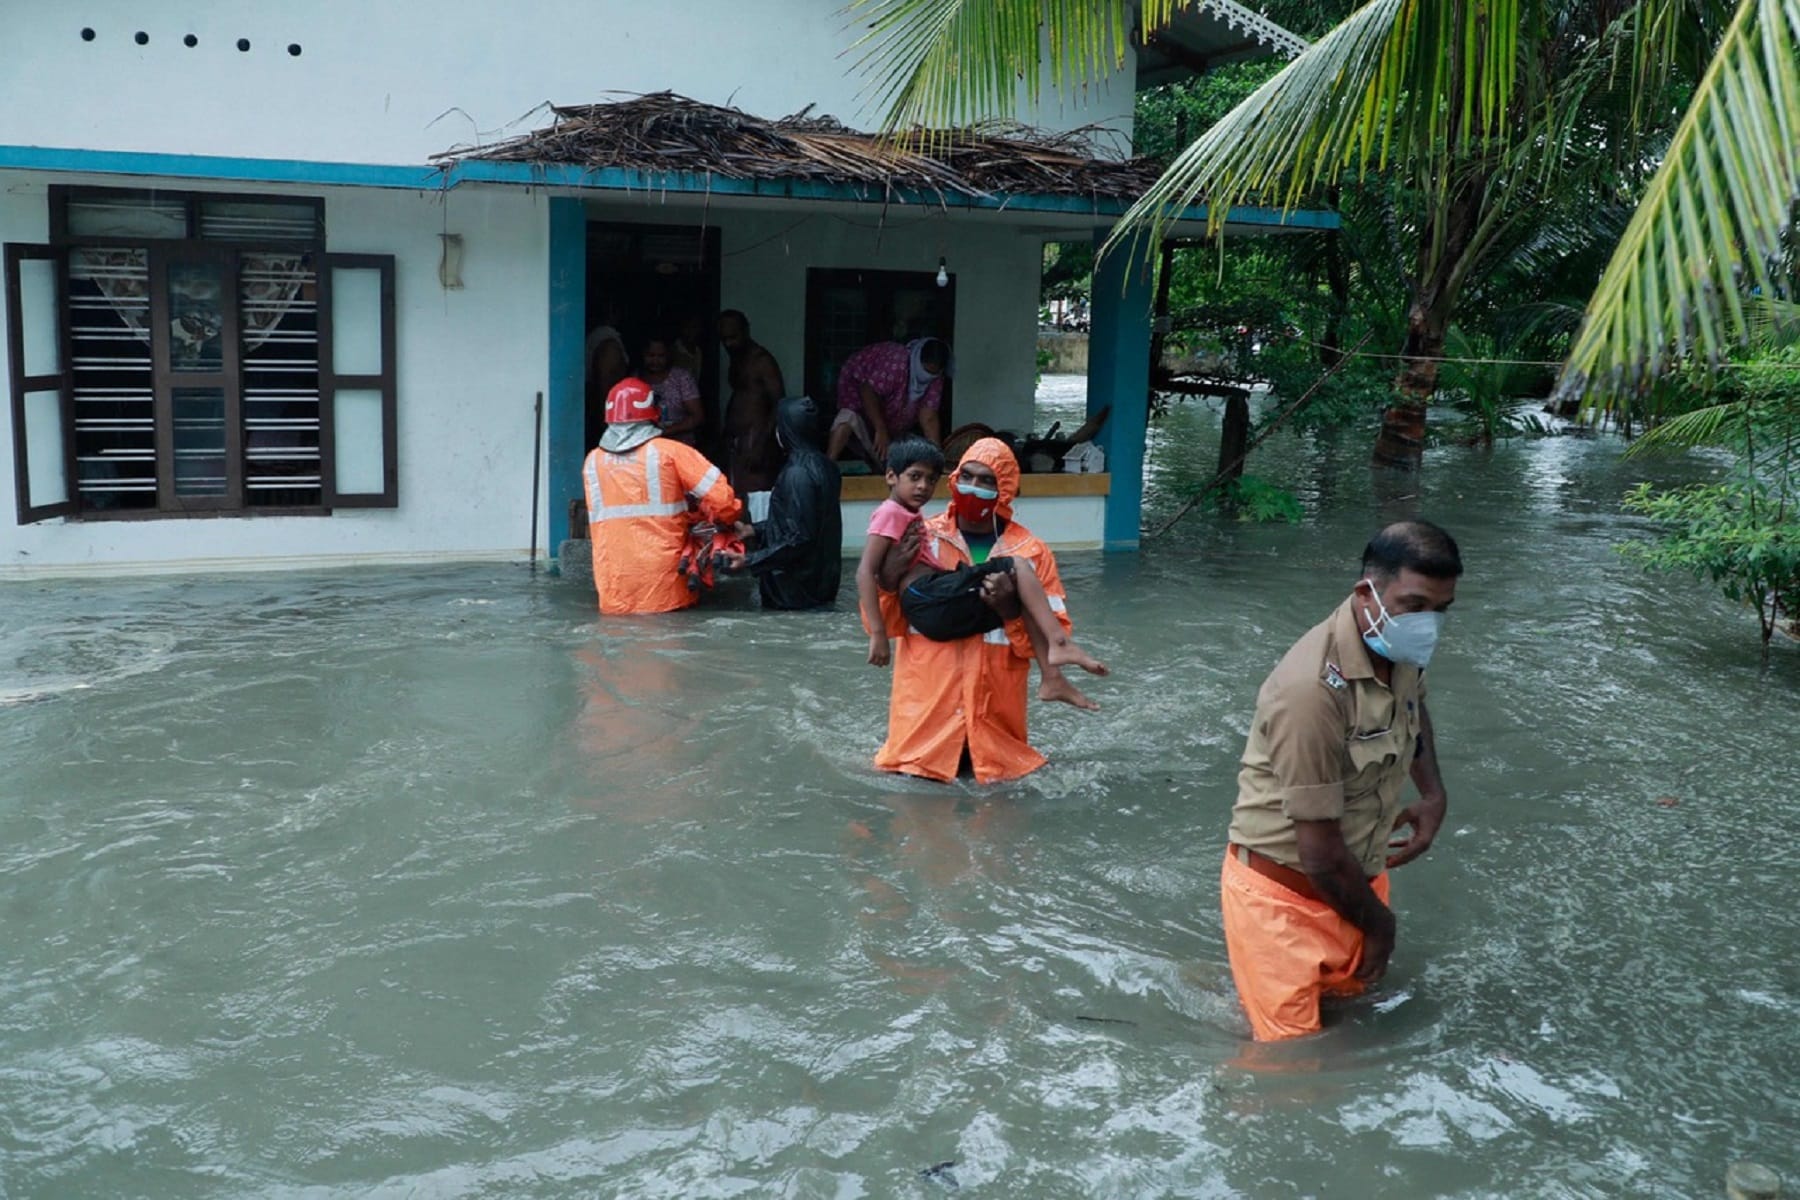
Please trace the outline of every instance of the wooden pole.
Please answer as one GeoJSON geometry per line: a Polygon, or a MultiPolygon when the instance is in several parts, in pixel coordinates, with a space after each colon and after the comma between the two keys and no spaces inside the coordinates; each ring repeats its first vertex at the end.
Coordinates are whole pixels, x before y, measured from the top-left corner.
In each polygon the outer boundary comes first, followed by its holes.
{"type": "Polygon", "coordinates": [[[544,396],[540,390],[536,395],[534,407],[534,451],[531,498],[531,529],[528,555],[531,572],[535,572],[538,529],[539,495],[542,449],[543,408],[544,396]]]}
{"type": "Polygon", "coordinates": [[[1325,370],[1300,397],[1268,423],[1252,442],[1230,463],[1223,465],[1219,473],[1206,486],[1196,493],[1167,521],[1149,536],[1161,537],[1188,512],[1225,481],[1228,471],[1235,468],[1241,473],[1242,464],[1249,454],[1311,398],[1315,392],[1361,349],[1374,334],[1371,329],[1333,366],[1325,370]]]}

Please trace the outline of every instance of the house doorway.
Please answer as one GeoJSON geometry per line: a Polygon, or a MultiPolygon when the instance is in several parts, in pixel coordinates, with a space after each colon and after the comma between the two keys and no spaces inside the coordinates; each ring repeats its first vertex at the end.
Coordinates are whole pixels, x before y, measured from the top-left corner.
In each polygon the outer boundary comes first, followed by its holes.
{"type": "Polygon", "coordinates": [[[604,427],[605,392],[613,380],[599,377],[597,332],[609,327],[618,333],[631,373],[640,368],[644,344],[651,339],[695,338],[699,359],[698,384],[708,413],[699,447],[711,456],[719,449],[710,442],[717,435],[720,394],[719,351],[715,325],[720,303],[720,239],[718,227],[655,225],[590,221],[587,226],[586,287],[587,334],[584,361],[587,372],[585,446],[595,446],[604,427]]]}

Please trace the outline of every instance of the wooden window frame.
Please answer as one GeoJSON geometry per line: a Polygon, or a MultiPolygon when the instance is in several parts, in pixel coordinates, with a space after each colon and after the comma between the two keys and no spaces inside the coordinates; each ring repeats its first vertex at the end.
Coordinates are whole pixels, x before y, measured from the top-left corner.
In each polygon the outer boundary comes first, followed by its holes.
{"type": "Polygon", "coordinates": [[[72,517],[79,513],[72,406],[66,250],[48,245],[6,244],[3,254],[10,409],[12,421],[15,489],[19,525],[61,517],[72,517]],[[58,333],[58,371],[44,376],[25,374],[23,300],[19,264],[25,261],[48,261],[53,264],[54,296],[58,333]],[[64,479],[66,498],[41,505],[31,504],[30,467],[25,401],[27,394],[53,391],[58,393],[64,479]]]}
{"type": "Polygon", "coordinates": [[[150,331],[152,344],[153,412],[156,441],[157,504],[154,509],[140,510],[132,515],[178,516],[202,512],[235,514],[245,510],[243,452],[241,342],[237,254],[228,244],[183,242],[152,248],[149,258],[150,331]],[[169,274],[172,267],[197,263],[217,269],[223,294],[230,294],[233,303],[221,304],[220,366],[217,372],[176,371],[172,366],[169,274]],[[176,490],[175,390],[217,388],[222,393],[225,428],[225,492],[218,496],[181,496],[176,490]]]}
{"type": "Polygon", "coordinates": [[[252,193],[191,191],[150,187],[140,188],[96,187],[73,185],[51,185],[48,190],[50,205],[50,244],[62,246],[138,247],[191,242],[256,249],[283,249],[308,248],[323,253],[327,242],[324,201],[321,197],[252,193]],[[79,235],[70,233],[68,215],[70,201],[112,197],[127,199],[148,194],[179,200],[184,206],[186,232],[183,237],[165,239],[125,236],[79,235]],[[310,207],[314,211],[316,236],[308,238],[261,237],[253,239],[202,238],[200,234],[200,206],[205,201],[256,202],[310,207]]]}
{"type": "Polygon", "coordinates": [[[393,256],[327,253],[323,197],[234,192],[52,185],[49,190],[50,239],[48,245],[6,245],[7,331],[18,524],[27,524],[55,517],[92,521],[160,520],[199,517],[328,516],[336,509],[398,506],[395,262],[393,256]],[[155,507],[115,510],[84,506],[76,463],[68,254],[76,248],[144,249],[148,256],[157,489],[155,507]],[[314,262],[318,303],[320,504],[301,506],[253,506],[247,503],[245,443],[241,265],[244,253],[310,253],[314,262]],[[221,370],[215,374],[174,371],[169,351],[169,265],[194,260],[218,262],[230,302],[222,303],[221,370]],[[173,403],[175,388],[219,388],[224,396],[226,487],[224,496],[180,496],[175,493],[173,403]],[[330,273],[334,267],[380,270],[381,370],[372,374],[339,376],[331,369],[330,273]],[[383,487],[379,493],[339,493],[336,487],[333,395],[338,387],[376,390],[382,399],[383,487]],[[35,259],[56,261],[56,302],[61,362],[58,376],[24,376],[17,263],[35,259]],[[149,195],[181,202],[185,237],[173,238],[77,234],[70,232],[70,202],[109,198],[136,199],[149,195]],[[26,394],[54,390],[59,392],[67,498],[50,504],[31,505],[24,402],[26,394]],[[201,206],[209,200],[310,207],[314,216],[311,236],[200,237],[201,206]]]}
{"type": "Polygon", "coordinates": [[[392,256],[363,254],[321,254],[319,261],[319,365],[321,416],[320,428],[322,496],[326,509],[392,507],[398,505],[397,434],[397,400],[395,362],[397,335],[395,315],[395,263],[392,256]],[[332,274],[337,269],[374,270],[380,271],[381,372],[369,374],[340,374],[335,370],[333,341],[332,274]],[[383,490],[378,493],[339,493],[336,488],[335,456],[337,440],[330,415],[338,389],[378,390],[382,398],[383,490]]]}

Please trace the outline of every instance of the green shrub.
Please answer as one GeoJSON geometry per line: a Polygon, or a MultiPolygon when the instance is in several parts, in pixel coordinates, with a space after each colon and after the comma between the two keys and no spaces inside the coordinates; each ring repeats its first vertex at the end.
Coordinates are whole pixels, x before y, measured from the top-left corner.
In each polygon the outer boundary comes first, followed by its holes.
{"type": "Polygon", "coordinates": [[[1251,523],[1282,522],[1297,525],[1305,514],[1298,499],[1291,491],[1256,475],[1246,474],[1208,493],[1199,505],[1204,509],[1233,516],[1239,521],[1251,523]]]}
{"type": "Polygon", "coordinates": [[[1765,657],[1776,626],[1800,618],[1800,464],[1795,455],[1800,435],[1800,349],[1791,347],[1744,364],[1715,395],[1726,400],[1665,420],[1635,446],[1633,451],[1715,444],[1732,450],[1736,460],[1717,482],[1663,490],[1642,483],[1624,496],[1625,509],[1646,516],[1657,528],[1656,540],[1632,542],[1620,549],[1647,569],[1684,571],[1717,586],[1727,598],[1756,608],[1765,657]]]}

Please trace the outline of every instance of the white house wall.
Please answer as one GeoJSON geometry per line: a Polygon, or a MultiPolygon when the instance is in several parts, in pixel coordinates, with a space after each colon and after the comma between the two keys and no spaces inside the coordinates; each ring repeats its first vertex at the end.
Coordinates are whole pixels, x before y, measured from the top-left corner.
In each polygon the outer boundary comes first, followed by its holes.
{"type": "MultiPolygon", "coordinates": [[[[329,250],[395,255],[399,508],[340,510],[331,515],[63,521],[18,526],[13,515],[12,422],[0,420],[0,506],[0,576],[45,571],[164,569],[444,558],[522,557],[530,536],[534,393],[547,385],[547,222],[544,197],[521,189],[455,192],[444,194],[365,189],[260,189],[256,193],[323,195],[329,250]],[[440,232],[447,223],[465,235],[464,289],[448,292],[439,283],[440,232]]],[[[47,235],[47,186],[51,183],[113,182],[0,171],[0,242],[43,242],[47,235]]]]}
{"type": "MultiPolygon", "coordinates": [[[[612,94],[669,90],[769,118],[806,108],[866,128],[879,120],[855,67],[860,28],[845,22],[841,0],[519,0],[500,6],[488,0],[131,0],[20,0],[6,5],[0,49],[0,144],[314,161],[412,165],[454,145],[489,142],[548,122],[540,105],[598,103],[612,94]]],[[[1033,122],[1057,130],[1098,123],[1130,132],[1135,67],[1131,62],[1113,80],[1066,101],[1049,89],[1033,122]]]]}

